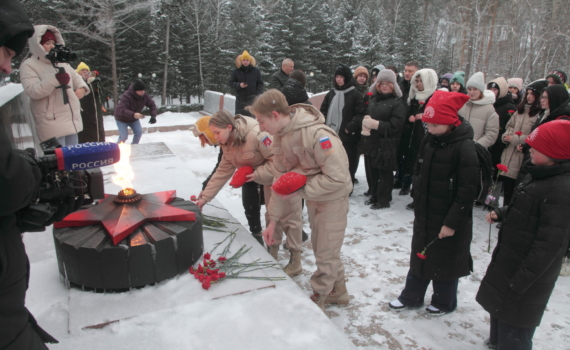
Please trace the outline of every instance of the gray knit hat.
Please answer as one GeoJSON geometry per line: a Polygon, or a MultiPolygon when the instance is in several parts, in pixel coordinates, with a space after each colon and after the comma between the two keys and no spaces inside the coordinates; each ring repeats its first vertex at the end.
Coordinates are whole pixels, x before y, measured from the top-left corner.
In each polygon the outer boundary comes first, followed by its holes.
{"type": "Polygon", "coordinates": [[[381,82],[382,81],[387,81],[393,84],[394,88],[394,92],[398,98],[402,98],[402,92],[398,83],[397,82],[396,75],[392,70],[386,69],[379,72],[375,82],[372,85],[369,90],[372,94],[376,94],[378,92],[376,87],[377,83],[381,82]]]}
{"type": "Polygon", "coordinates": [[[482,72],[478,72],[472,75],[467,82],[466,87],[467,88],[469,87],[473,87],[483,92],[486,90],[485,78],[483,73],[482,72]]]}

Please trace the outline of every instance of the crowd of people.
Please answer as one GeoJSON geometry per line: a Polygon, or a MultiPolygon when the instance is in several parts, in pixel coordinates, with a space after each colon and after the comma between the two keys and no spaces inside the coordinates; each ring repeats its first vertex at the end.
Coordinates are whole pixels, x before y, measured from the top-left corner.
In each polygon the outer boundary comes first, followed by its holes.
{"type": "MultiPolygon", "coordinates": [[[[272,75],[269,91],[263,92],[264,84],[253,57],[245,50],[236,60],[236,67],[228,83],[236,90],[236,117],[224,111],[218,112],[207,122],[225,156],[211,175],[217,185],[207,183],[197,203],[202,208],[231,177],[231,186],[238,187],[248,182],[235,180],[238,175],[265,187],[252,193],[258,199],[263,192],[267,208],[266,227],[262,234],[271,254],[275,258],[284,233],[291,258],[284,270],[292,277],[301,272],[302,208],[306,204],[317,268],[310,281],[314,291],[310,298],[322,308],[331,303],[345,304],[349,301],[340,254],[347,221],[347,199],[352,193],[360,157],[364,156],[368,198],[365,203],[375,210],[390,208],[394,188],[402,196],[413,197],[406,209],[413,210],[415,215],[410,256],[410,267],[403,290],[398,298],[388,303],[390,310],[422,307],[429,284],[433,284],[434,293],[426,311],[428,315],[438,316],[453,312],[457,307],[458,280],[473,271],[470,247],[473,236],[473,207],[483,205],[489,210],[486,220],[500,228],[497,246],[476,298],[483,308],[490,313],[490,335],[485,344],[492,349],[531,349],[533,334],[542,317],[570,245],[570,222],[563,217],[570,205],[570,144],[566,141],[570,133],[570,101],[566,73],[560,69],[552,70],[546,77],[523,86],[522,78],[486,77],[482,71],[467,77],[463,71],[438,75],[433,69],[420,67],[416,61],[407,62],[402,75],[392,66],[377,65],[370,69],[339,64],[332,78],[333,88],[326,94],[318,110],[312,106],[305,89],[306,77],[302,71],[295,70],[292,59],[284,59],[280,70],[272,75]],[[488,179],[495,179],[490,187],[484,182],[486,166],[488,179]],[[242,130],[249,124],[250,136],[246,137],[242,130]]],[[[203,138],[208,128],[204,125],[195,135],[203,138]]],[[[258,239],[261,232],[252,232],[258,239]]]]}

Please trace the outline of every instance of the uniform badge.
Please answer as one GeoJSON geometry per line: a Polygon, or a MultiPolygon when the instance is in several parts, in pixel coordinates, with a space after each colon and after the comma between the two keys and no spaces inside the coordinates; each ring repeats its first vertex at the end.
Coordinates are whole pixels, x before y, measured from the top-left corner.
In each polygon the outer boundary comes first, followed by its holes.
{"type": "Polygon", "coordinates": [[[272,144],[272,140],[268,137],[270,136],[266,136],[260,141],[267,147],[268,147],[272,144]]]}
{"type": "Polygon", "coordinates": [[[333,147],[329,137],[328,136],[324,136],[319,138],[320,145],[323,150],[328,150],[332,148],[333,147]]]}

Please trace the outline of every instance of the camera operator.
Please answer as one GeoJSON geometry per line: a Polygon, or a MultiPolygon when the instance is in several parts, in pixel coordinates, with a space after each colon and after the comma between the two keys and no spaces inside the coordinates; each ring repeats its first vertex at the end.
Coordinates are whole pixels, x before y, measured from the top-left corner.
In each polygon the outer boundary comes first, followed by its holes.
{"type": "MultiPolygon", "coordinates": [[[[56,58],[54,50],[62,49],[56,45],[65,45],[59,30],[51,25],[35,25],[35,34],[28,40],[31,56],[22,62],[20,69],[20,78],[26,93],[31,99],[31,108],[40,142],[56,137],[62,146],[78,144],[78,133],[83,130],[80,104],[79,100],[90,91],[88,85],[83,79],[69,64],[56,58]],[[51,52],[52,62],[47,56],[51,52]]],[[[66,59],[65,53],[72,55],[68,51],[64,52],[59,51],[57,55],[66,59]]]]}
{"type": "MultiPolygon", "coordinates": [[[[29,265],[18,222],[18,211],[28,206],[37,194],[41,176],[40,170],[32,159],[22,151],[12,149],[2,123],[0,123],[0,201],[0,349],[10,350],[23,349],[47,349],[43,342],[56,343],[58,342],[38,326],[34,318],[25,307],[25,296],[28,285],[29,271],[29,265]]],[[[11,71],[11,59],[22,52],[29,37],[33,34],[34,30],[22,5],[16,0],[3,0],[0,5],[0,72],[8,75],[11,71]]]]}

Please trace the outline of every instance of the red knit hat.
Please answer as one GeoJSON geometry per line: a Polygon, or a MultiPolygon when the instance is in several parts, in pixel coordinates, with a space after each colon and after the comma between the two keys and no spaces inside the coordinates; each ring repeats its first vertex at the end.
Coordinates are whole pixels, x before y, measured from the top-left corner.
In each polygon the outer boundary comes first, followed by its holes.
{"type": "Polygon", "coordinates": [[[453,125],[457,126],[461,124],[461,122],[458,117],[458,110],[462,108],[465,103],[469,100],[469,96],[458,92],[449,92],[440,90],[436,90],[431,97],[424,111],[422,121],[426,123],[445,125],[453,125]]]}
{"type": "Polygon", "coordinates": [[[541,125],[532,132],[526,139],[526,143],[541,153],[554,160],[570,160],[570,143],[567,141],[570,136],[570,120],[555,120],[541,125]]]}
{"type": "Polygon", "coordinates": [[[47,30],[43,36],[41,38],[40,44],[42,45],[49,40],[54,40],[52,41],[57,42],[57,40],[54,34],[54,33],[49,30],[47,30]]]}

